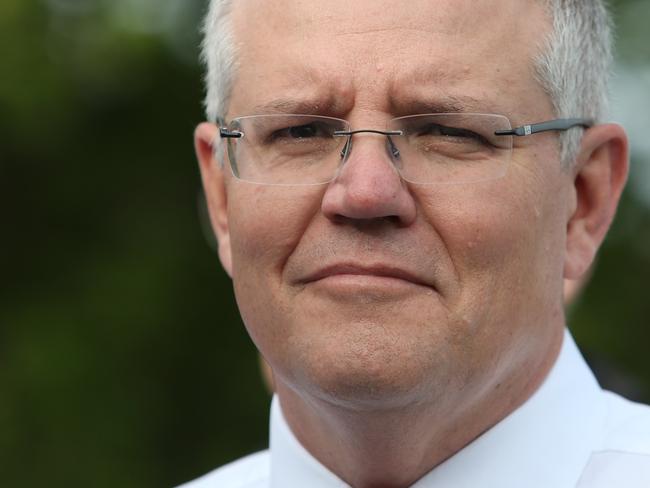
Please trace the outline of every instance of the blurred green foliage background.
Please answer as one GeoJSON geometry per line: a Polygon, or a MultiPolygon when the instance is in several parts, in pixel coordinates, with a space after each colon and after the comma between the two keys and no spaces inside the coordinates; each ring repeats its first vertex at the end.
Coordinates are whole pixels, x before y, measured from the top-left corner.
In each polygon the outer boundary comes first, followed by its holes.
{"type": "MultiPolygon", "coordinates": [[[[203,119],[201,73],[198,63],[199,22],[208,0],[0,0],[0,212],[2,216],[0,304],[0,485],[8,487],[66,486],[145,487],[171,486],[190,479],[232,459],[266,446],[269,396],[260,381],[255,351],[240,321],[229,282],[209,244],[201,213],[200,184],[192,147],[192,129],[203,119]]],[[[618,75],[614,84],[613,117],[629,127],[633,143],[633,175],[614,228],[601,253],[594,278],[570,314],[573,331],[607,386],[650,403],[650,140],[647,136],[650,107],[650,1],[614,1],[618,30],[618,75]]]]}

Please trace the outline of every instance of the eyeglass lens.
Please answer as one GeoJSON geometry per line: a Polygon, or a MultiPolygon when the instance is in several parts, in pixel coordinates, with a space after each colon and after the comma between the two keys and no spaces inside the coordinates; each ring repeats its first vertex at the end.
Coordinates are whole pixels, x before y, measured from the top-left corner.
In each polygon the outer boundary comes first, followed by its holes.
{"type": "MultiPolygon", "coordinates": [[[[512,136],[496,136],[495,131],[511,129],[510,123],[505,116],[486,114],[454,114],[417,115],[397,118],[390,121],[386,130],[401,134],[387,136],[386,153],[404,179],[415,184],[438,184],[467,183],[496,178],[505,174],[512,150],[512,136]]],[[[233,119],[228,130],[240,132],[242,137],[228,139],[228,153],[233,173],[238,178],[249,182],[280,185],[300,185],[325,183],[332,180],[343,165],[353,157],[353,145],[348,143],[351,137],[378,137],[373,134],[340,135],[336,132],[350,132],[349,123],[345,120],[327,117],[306,115],[260,115],[233,119]]]]}

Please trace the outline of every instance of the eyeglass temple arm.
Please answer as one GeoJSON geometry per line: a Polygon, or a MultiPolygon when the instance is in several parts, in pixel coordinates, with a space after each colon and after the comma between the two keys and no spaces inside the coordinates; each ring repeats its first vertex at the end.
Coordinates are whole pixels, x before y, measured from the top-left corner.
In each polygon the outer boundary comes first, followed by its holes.
{"type": "Polygon", "coordinates": [[[558,130],[562,132],[571,128],[580,126],[586,128],[592,127],[594,124],[593,120],[578,118],[571,118],[569,119],[557,119],[540,123],[522,126],[506,130],[499,130],[495,131],[495,135],[500,136],[512,135],[515,136],[526,136],[541,132],[558,130]]]}
{"type": "Polygon", "coordinates": [[[228,130],[224,128],[220,128],[219,131],[220,137],[225,138],[239,138],[243,137],[243,133],[239,131],[228,131],[228,130]]]}

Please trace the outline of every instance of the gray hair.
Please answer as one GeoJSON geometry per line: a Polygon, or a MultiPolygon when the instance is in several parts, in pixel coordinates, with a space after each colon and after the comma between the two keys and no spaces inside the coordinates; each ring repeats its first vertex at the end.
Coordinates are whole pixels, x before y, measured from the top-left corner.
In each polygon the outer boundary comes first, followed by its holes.
{"type": "Polygon", "coordinates": [[[229,15],[232,5],[232,0],[211,0],[208,11],[205,17],[202,30],[204,36],[202,44],[201,59],[206,67],[205,83],[206,87],[206,97],[204,102],[207,118],[211,122],[215,123],[224,119],[228,108],[236,65],[236,49],[229,15]]]}
{"type": "MultiPolygon", "coordinates": [[[[603,120],[608,108],[608,85],[612,60],[612,22],[604,0],[545,0],[547,11],[553,21],[551,30],[535,61],[535,67],[538,80],[550,98],[557,118],[567,118],[578,117],[592,119],[597,122],[603,120]]],[[[561,161],[566,165],[572,164],[578,153],[583,129],[573,129],[560,134],[560,149],[561,161]]]]}
{"type": "MultiPolygon", "coordinates": [[[[542,0],[552,21],[552,28],[534,61],[537,78],[542,87],[549,96],[557,118],[581,117],[601,121],[606,113],[608,98],[608,83],[612,58],[612,22],[604,1],[600,0],[542,0]]],[[[202,60],[206,67],[206,92],[205,106],[208,120],[212,122],[223,120],[227,111],[236,67],[236,48],[229,16],[232,6],[232,0],[211,0],[203,27],[202,60]]],[[[561,161],[568,166],[574,161],[579,149],[582,129],[573,129],[560,135],[560,149],[561,161]]]]}

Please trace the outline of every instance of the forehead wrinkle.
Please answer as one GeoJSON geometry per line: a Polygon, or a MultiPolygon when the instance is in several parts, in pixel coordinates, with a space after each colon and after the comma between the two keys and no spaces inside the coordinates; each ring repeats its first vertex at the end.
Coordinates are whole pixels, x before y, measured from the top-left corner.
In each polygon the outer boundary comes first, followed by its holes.
{"type": "Polygon", "coordinates": [[[350,81],[334,76],[327,70],[309,65],[308,61],[303,64],[299,58],[288,64],[282,64],[282,77],[275,77],[278,83],[266,83],[268,88],[260,99],[249,99],[240,104],[239,111],[245,109],[246,115],[263,114],[287,114],[291,113],[302,114],[339,115],[346,113],[353,104],[354,96],[350,81]]]}
{"type": "MultiPolygon", "coordinates": [[[[493,105],[490,100],[472,95],[461,91],[458,87],[459,78],[439,67],[433,66],[430,71],[431,76],[427,77],[407,76],[401,76],[390,84],[388,93],[391,112],[404,115],[422,113],[438,113],[483,112],[493,105]]],[[[422,72],[419,68],[415,71],[422,72]]]]}
{"type": "Polygon", "coordinates": [[[343,31],[334,33],[334,36],[338,37],[359,36],[370,34],[392,34],[395,38],[399,39],[404,32],[410,32],[430,34],[436,31],[430,30],[413,27],[394,27],[382,27],[363,29],[350,29],[343,31]]]}
{"type": "Polygon", "coordinates": [[[391,111],[396,114],[405,115],[421,113],[455,113],[459,112],[489,113],[509,115],[516,107],[512,107],[508,97],[503,94],[505,89],[500,79],[500,68],[491,66],[485,67],[477,65],[472,59],[461,61],[444,55],[434,60],[431,59],[411,69],[405,70],[392,80],[389,89],[391,111]]]}

